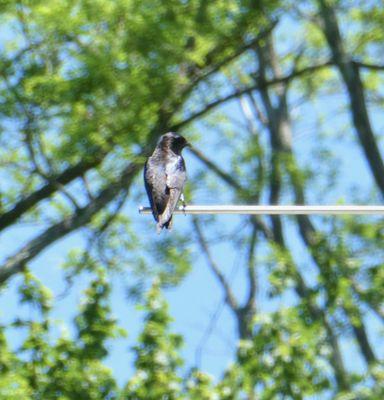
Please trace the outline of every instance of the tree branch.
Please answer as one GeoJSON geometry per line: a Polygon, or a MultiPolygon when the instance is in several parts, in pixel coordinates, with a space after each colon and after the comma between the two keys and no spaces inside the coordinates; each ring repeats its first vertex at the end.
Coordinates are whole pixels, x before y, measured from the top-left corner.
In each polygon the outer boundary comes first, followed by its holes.
{"type": "MultiPolygon", "coordinates": [[[[276,26],[279,20],[274,20],[268,27],[264,29],[254,38],[247,43],[240,47],[232,54],[220,61],[213,65],[206,72],[203,68],[196,73],[195,78],[192,82],[193,86],[205,79],[214,73],[218,71],[229,63],[233,61],[243,54],[248,50],[252,48],[271,33],[271,32],[276,26]]],[[[216,54],[221,54],[224,48],[216,48],[206,56],[205,65],[209,65],[213,60],[216,56],[216,54]]]]}
{"type": "Polygon", "coordinates": [[[78,209],[75,213],[50,227],[33,239],[23,247],[14,255],[9,257],[0,269],[0,285],[10,278],[10,277],[23,270],[27,262],[31,260],[54,242],[89,222],[95,214],[96,214],[119,194],[122,189],[127,189],[131,184],[134,177],[140,166],[139,164],[130,163],[125,169],[117,181],[113,182],[104,189],[91,201],[84,207],[78,209]]]}
{"type": "Polygon", "coordinates": [[[353,124],[366,159],[377,186],[384,198],[384,163],[372,126],[366,102],[364,84],[360,75],[360,68],[346,51],[340,29],[336,13],[332,5],[327,0],[318,0],[319,6],[319,13],[322,19],[323,33],[327,41],[332,54],[332,58],[340,73],[347,90],[351,116],[353,124]]]}
{"type": "Polygon", "coordinates": [[[248,297],[246,301],[246,307],[255,307],[255,302],[257,290],[257,279],[255,271],[255,248],[257,239],[258,229],[256,226],[253,226],[252,231],[249,247],[247,265],[247,269],[249,285],[249,290],[248,297]]]}
{"type": "Polygon", "coordinates": [[[191,220],[195,229],[197,239],[201,249],[205,256],[208,264],[210,268],[222,286],[226,297],[226,301],[229,306],[233,311],[237,312],[238,308],[237,300],[236,300],[228,283],[225,277],[222,273],[212,257],[206,240],[200,227],[199,221],[195,217],[191,220]]]}
{"type": "Polygon", "coordinates": [[[360,68],[373,70],[380,71],[384,71],[384,64],[375,64],[367,63],[359,61],[353,61],[354,64],[360,68]]]}
{"type": "Polygon", "coordinates": [[[51,179],[50,182],[39,189],[20,200],[12,209],[0,215],[0,231],[3,230],[14,223],[23,214],[32,208],[40,201],[47,198],[58,190],[57,184],[64,185],[83,175],[87,171],[95,167],[100,164],[103,158],[103,154],[101,154],[97,157],[90,160],[82,160],[77,164],[68,168],[56,177],[51,179]]]}
{"type": "Polygon", "coordinates": [[[231,100],[235,99],[244,95],[249,94],[256,90],[267,87],[283,83],[287,83],[294,79],[311,72],[315,72],[321,69],[332,65],[332,61],[326,61],[326,62],[311,66],[305,67],[299,70],[294,71],[287,75],[273,79],[264,81],[262,82],[258,82],[248,87],[238,89],[231,93],[212,102],[207,104],[200,110],[192,114],[188,117],[182,121],[174,124],[170,128],[170,130],[178,130],[186,125],[203,116],[217,107],[231,100]]]}
{"type": "Polygon", "coordinates": [[[359,311],[357,318],[359,319],[356,322],[352,319],[351,323],[354,334],[367,365],[373,365],[377,360],[372,348],[369,342],[368,337],[362,317],[359,311]]]}
{"type": "MultiPolygon", "coordinates": [[[[223,170],[216,164],[197,149],[192,147],[190,150],[197,158],[211,170],[220,178],[231,187],[237,191],[237,193],[241,195],[245,198],[250,199],[254,197],[254,194],[250,193],[250,191],[242,186],[233,176],[223,170]]],[[[259,231],[263,232],[264,236],[270,239],[273,237],[273,233],[260,217],[252,216],[250,219],[252,224],[257,227],[259,231]]]]}
{"type": "Polygon", "coordinates": [[[191,152],[204,164],[210,169],[214,171],[220,178],[230,186],[239,192],[244,193],[244,189],[239,183],[231,174],[224,171],[206,156],[204,154],[194,147],[190,147],[189,150],[191,152]]]}
{"type": "MultiPolygon", "coordinates": [[[[291,140],[292,135],[288,109],[287,96],[287,87],[276,91],[278,98],[278,105],[273,106],[269,93],[265,88],[261,90],[262,98],[267,115],[267,127],[269,132],[271,149],[272,153],[271,160],[271,166],[272,170],[270,182],[271,189],[270,196],[271,202],[277,202],[280,196],[282,173],[283,167],[288,170],[291,178],[297,185],[292,182],[296,198],[296,202],[299,198],[304,202],[304,193],[297,175],[294,175],[296,179],[293,179],[292,168],[287,167],[287,157],[294,161],[291,140]]],[[[331,345],[332,351],[330,358],[330,362],[335,372],[337,382],[340,388],[348,388],[347,376],[340,353],[339,343],[330,325],[328,324],[326,312],[317,305],[311,289],[306,284],[297,267],[287,246],[282,227],[281,219],[278,217],[272,220],[273,228],[273,241],[287,258],[287,266],[293,275],[295,283],[295,290],[302,300],[303,304],[306,305],[310,315],[313,320],[321,320],[327,332],[327,338],[331,345]]],[[[265,79],[265,68],[271,68],[274,74],[274,79],[280,79],[280,71],[269,60],[274,58],[274,53],[273,44],[271,41],[267,47],[257,49],[261,82],[265,79]]],[[[307,218],[303,221],[299,216],[299,223],[301,227],[314,229],[307,218]]],[[[311,230],[308,238],[314,238],[311,230]]],[[[308,230],[304,231],[308,234],[308,230]]],[[[306,245],[311,248],[309,244],[306,245]]]]}

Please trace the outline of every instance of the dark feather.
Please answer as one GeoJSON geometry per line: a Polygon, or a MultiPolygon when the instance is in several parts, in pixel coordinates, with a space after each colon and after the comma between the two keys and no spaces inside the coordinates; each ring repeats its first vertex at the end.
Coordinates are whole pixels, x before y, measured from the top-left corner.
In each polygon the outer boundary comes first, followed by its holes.
{"type": "Polygon", "coordinates": [[[172,214],[182,193],[183,188],[186,180],[186,172],[184,160],[181,155],[181,151],[188,143],[183,137],[173,133],[168,133],[161,137],[151,157],[148,158],[144,168],[144,177],[145,185],[154,218],[158,222],[157,227],[159,231],[164,227],[170,229],[172,222],[172,214]]]}

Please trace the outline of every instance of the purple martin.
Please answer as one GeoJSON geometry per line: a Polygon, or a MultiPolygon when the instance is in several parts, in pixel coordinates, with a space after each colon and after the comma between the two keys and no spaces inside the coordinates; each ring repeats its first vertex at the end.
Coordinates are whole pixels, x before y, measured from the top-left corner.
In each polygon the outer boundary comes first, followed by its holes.
{"type": "Polygon", "coordinates": [[[184,204],[184,198],[182,194],[183,188],[187,178],[186,173],[185,163],[181,153],[184,147],[190,145],[184,137],[173,132],[169,132],[161,136],[153,153],[148,159],[145,164],[144,171],[144,178],[145,186],[152,210],[152,213],[157,223],[157,231],[159,232],[164,228],[171,229],[172,223],[172,214],[181,196],[184,204]]]}

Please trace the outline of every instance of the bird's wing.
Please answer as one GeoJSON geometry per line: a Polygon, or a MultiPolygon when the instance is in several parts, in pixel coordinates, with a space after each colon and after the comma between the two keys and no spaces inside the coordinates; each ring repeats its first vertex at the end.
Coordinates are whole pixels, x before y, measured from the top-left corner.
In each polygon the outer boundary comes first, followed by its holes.
{"type": "Polygon", "coordinates": [[[182,192],[184,185],[186,181],[186,173],[184,161],[182,157],[180,157],[173,163],[169,163],[166,168],[166,181],[169,192],[169,197],[165,209],[160,217],[159,223],[163,226],[167,224],[171,219],[174,210],[176,206],[182,192]]]}
{"type": "MultiPolygon", "coordinates": [[[[156,192],[157,188],[159,184],[158,179],[159,179],[158,175],[159,175],[157,168],[155,166],[149,165],[149,161],[146,161],[144,168],[144,178],[145,186],[148,197],[154,218],[157,221],[159,221],[159,211],[161,212],[163,210],[159,210],[159,205],[160,207],[158,196],[156,192]]],[[[165,180],[165,173],[164,176],[163,180],[165,180]]],[[[165,181],[164,184],[165,187],[165,181]]]]}

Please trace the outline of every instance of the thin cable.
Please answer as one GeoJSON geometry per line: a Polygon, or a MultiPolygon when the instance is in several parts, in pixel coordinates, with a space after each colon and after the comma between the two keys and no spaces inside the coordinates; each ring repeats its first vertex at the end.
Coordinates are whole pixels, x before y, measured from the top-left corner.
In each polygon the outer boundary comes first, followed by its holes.
{"type": "MultiPolygon", "coordinates": [[[[264,215],[308,215],[312,214],[323,215],[339,215],[343,214],[350,215],[363,215],[367,214],[374,215],[384,215],[384,206],[376,205],[187,205],[186,207],[181,206],[174,210],[174,214],[241,214],[264,215]]],[[[139,206],[139,214],[149,214],[152,212],[150,207],[139,206]]]]}

